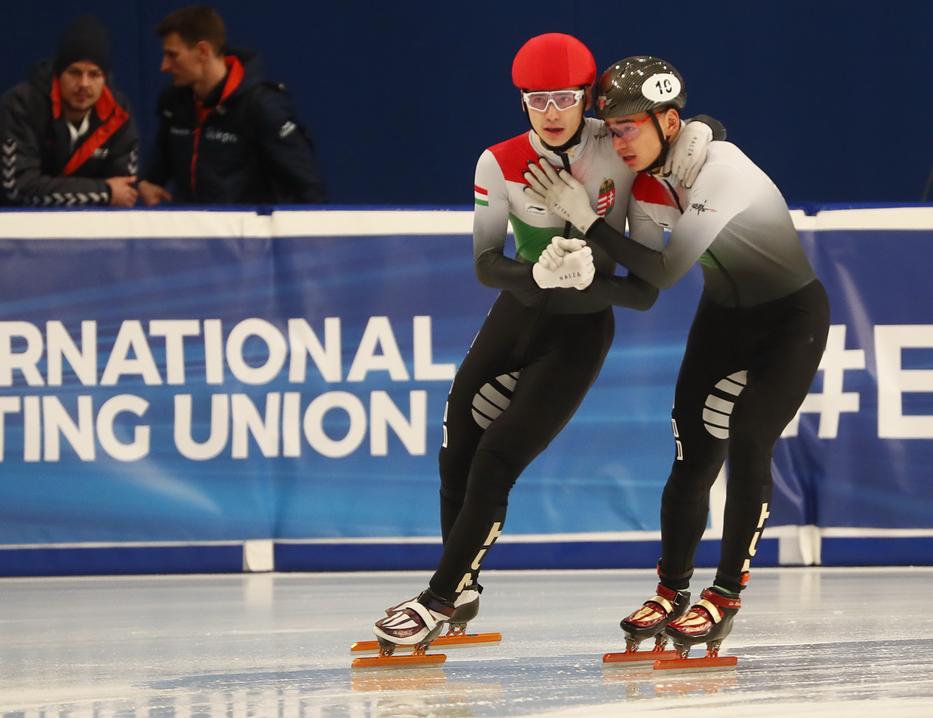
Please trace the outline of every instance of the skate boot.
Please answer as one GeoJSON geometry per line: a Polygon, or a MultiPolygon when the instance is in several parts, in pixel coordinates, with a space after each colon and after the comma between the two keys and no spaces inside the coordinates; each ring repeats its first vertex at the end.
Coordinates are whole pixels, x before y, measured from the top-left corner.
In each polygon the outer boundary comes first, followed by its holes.
{"type": "Polygon", "coordinates": [[[401,610],[405,606],[412,601],[418,600],[420,594],[408,599],[404,600],[401,602],[387,608],[386,608],[384,612],[387,617],[401,610]]]}
{"type": "MultiPolygon", "coordinates": [[[[448,635],[465,635],[466,624],[478,615],[479,603],[479,597],[483,590],[482,586],[478,584],[472,584],[463,590],[457,597],[454,603],[455,612],[448,621],[448,635]]],[[[410,601],[419,599],[415,597],[389,607],[384,610],[387,617],[400,610],[410,601]]]]}
{"type": "Polygon", "coordinates": [[[494,645],[500,643],[502,637],[500,632],[476,633],[466,633],[466,624],[478,616],[480,595],[484,589],[479,583],[475,583],[462,590],[454,603],[455,611],[447,622],[448,630],[446,634],[436,639],[433,645],[454,646],[465,646],[494,645]]]}
{"type": "Polygon", "coordinates": [[[676,660],[656,664],[654,668],[673,670],[681,668],[726,668],[735,666],[738,659],[734,656],[719,657],[719,649],[722,642],[731,631],[734,618],[741,606],[741,600],[738,595],[728,595],[725,591],[715,587],[704,589],[699,600],[683,616],[671,621],[664,631],[671,639],[679,656],[676,660]],[[688,658],[690,648],[697,643],[707,643],[707,652],[703,658],[688,658]]]}
{"type": "Polygon", "coordinates": [[[473,584],[463,590],[457,597],[454,603],[454,612],[448,621],[448,630],[446,636],[466,636],[466,625],[478,615],[480,595],[483,589],[480,584],[473,584]]]}
{"type": "Polygon", "coordinates": [[[441,632],[444,623],[451,617],[455,610],[453,604],[445,601],[428,590],[426,590],[416,598],[399,605],[399,609],[377,621],[372,630],[377,637],[393,645],[415,645],[424,644],[426,648],[431,640],[441,632]]]}
{"type": "MultiPolygon", "coordinates": [[[[483,589],[480,584],[472,584],[459,594],[453,605],[454,611],[445,622],[448,627],[447,634],[436,636],[431,642],[431,648],[448,647],[459,647],[495,645],[501,642],[502,637],[500,632],[474,633],[466,633],[466,624],[477,616],[479,608],[479,596],[483,589]]],[[[359,641],[352,644],[351,653],[382,653],[381,643],[384,639],[378,641],[359,641]]],[[[418,601],[418,596],[385,609],[386,618],[398,613],[413,601],[418,601]]],[[[397,644],[394,650],[408,650],[412,646],[397,644]]]]}
{"type": "Polygon", "coordinates": [[[677,658],[676,652],[664,649],[668,639],[664,633],[665,627],[672,621],[685,613],[690,603],[690,593],[685,591],[676,591],[659,583],[656,595],[647,601],[639,608],[621,621],[620,625],[626,636],[626,651],[621,653],[608,653],[603,655],[603,663],[625,663],[642,662],[677,658]],[[651,650],[638,651],[639,645],[644,639],[655,637],[655,646],[651,650]]]}
{"type": "MultiPolygon", "coordinates": [[[[398,605],[398,609],[375,622],[372,630],[377,638],[379,653],[378,657],[354,659],[353,668],[407,665],[422,665],[443,663],[447,657],[442,654],[425,654],[432,641],[442,632],[444,625],[455,611],[453,604],[426,590],[416,598],[398,605]],[[412,651],[410,656],[393,656],[397,648],[406,648],[412,651]]],[[[350,651],[359,650],[356,643],[350,651]]]]}

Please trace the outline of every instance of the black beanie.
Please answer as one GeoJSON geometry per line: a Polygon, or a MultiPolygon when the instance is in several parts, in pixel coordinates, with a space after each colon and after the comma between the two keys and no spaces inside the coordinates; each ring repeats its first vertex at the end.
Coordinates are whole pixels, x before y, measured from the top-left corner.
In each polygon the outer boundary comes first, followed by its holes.
{"type": "Polygon", "coordinates": [[[94,63],[105,73],[109,73],[111,66],[111,57],[109,36],[107,31],[97,19],[91,16],[84,16],[77,20],[65,30],[60,39],[54,61],[54,74],[59,75],[74,62],[87,61],[94,63]]]}

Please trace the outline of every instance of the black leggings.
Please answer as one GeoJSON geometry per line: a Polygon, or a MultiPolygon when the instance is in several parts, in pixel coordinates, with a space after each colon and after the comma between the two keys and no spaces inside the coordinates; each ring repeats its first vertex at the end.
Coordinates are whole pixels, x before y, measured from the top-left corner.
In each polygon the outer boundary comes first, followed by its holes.
{"type": "Polygon", "coordinates": [[[736,592],[741,591],[767,517],[772,485],[771,465],[773,446],[805,398],[822,357],[829,326],[829,302],[822,284],[816,279],[802,289],[780,300],[746,309],[727,309],[702,298],[692,325],[677,383],[672,419],[677,453],[663,493],[661,511],[662,553],[660,568],[661,582],[675,590],[686,589],[693,572],[694,555],[708,520],[709,492],[728,454],[729,468],[720,562],[715,584],[736,592]]]}
{"type": "Polygon", "coordinates": [[[590,314],[556,315],[522,305],[506,291],[496,301],[453,380],[445,412],[443,444],[439,456],[443,555],[429,586],[435,594],[450,600],[475,581],[483,558],[503,527],[510,490],[523,469],[542,452],[569,421],[598,374],[613,339],[614,322],[611,308],[590,314]]]}

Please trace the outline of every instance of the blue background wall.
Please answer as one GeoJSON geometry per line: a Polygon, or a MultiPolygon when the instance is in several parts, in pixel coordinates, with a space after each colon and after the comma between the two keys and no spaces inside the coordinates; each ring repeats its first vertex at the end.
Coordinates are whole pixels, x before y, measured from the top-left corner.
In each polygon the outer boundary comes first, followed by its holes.
{"type": "MultiPolygon", "coordinates": [[[[482,149],[527,127],[508,75],[513,54],[528,37],[546,31],[566,31],[589,43],[601,69],[626,54],[657,54],[672,60],[688,79],[689,111],[713,113],[727,124],[731,138],[770,174],[791,202],[910,201],[920,200],[933,160],[933,141],[928,122],[933,113],[931,34],[933,3],[899,0],[864,5],[848,2],[712,2],[664,3],[624,3],[542,0],[531,3],[296,3],[277,0],[254,3],[219,1],[214,3],[226,19],[232,44],[261,51],[270,77],[289,84],[302,117],[317,139],[323,169],[335,203],[469,204],[473,166],[482,149]]],[[[23,77],[36,58],[53,53],[58,32],[79,12],[93,12],[106,20],[114,35],[115,84],[132,98],[146,141],[154,134],[154,98],[166,79],[159,74],[160,49],[151,29],[168,11],[188,3],[133,0],[85,0],[81,3],[47,0],[41,3],[6,5],[0,83],[5,89],[23,77]]]]}
{"type": "MultiPolygon", "coordinates": [[[[470,212],[275,212],[261,220],[249,212],[75,212],[0,211],[0,575],[241,569],[244,540],[266,545],[279,570],[431,569],[438,559],[437,455],[449,382],[496,293],[475,281],[470,252],[470,212]],[[293,373],[306,354],[298,341],[286,357],[286,333],[297,321],[327,345],[327,357],[293,373]],[[185,321],[189,338],[170,345],[156,321],[185,321]],[[67,353],[57,324],[81,346],[82,361],[67,353]],[[192,443],[210,442],[210,449],[192,453],[192,443]]],[[[829,293],[832,317],[826,353],[799,416],[776,447],[769,526],[755,564],[933,563],[933,287],[926,277],[933,258],[933,207],[833,211],[794,215],[805,249],[829,293]],[[894,286],[910,288],[908,303],[894,286]]],[[[698,266],[645,313],[617,310],[615,340],[599,377],[567,427],[523,473],[510,497],[506,528],[488,566],[503,568],[649,567],[658,559],[659,500],[672,460],[670,410],[676,377],[701,281],[698,266]]],[[[723,494],[713,489],[710,531],[697,565],[714,565],[723,494]]]]}

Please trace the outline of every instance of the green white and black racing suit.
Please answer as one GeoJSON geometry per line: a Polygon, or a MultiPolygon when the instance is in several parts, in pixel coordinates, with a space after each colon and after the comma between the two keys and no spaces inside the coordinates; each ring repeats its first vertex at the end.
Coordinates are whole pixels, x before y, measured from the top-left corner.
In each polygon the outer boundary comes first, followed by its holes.
{"type": "Polygon", "coordinates": [[[474,252],[476,273],[483,284],[502,290],[454,378],[445,411],[444,440],[439,457],[441,481],[441,521],[445,552],[429,586],[436,595],[451,600],[464,588],[475,583],[481,561],[503,526],[509,492],[520,473],[550,442],[568,422],[598,374],[614,336],[613,304],[645,310],[653,304],[658,291],[635,276],[615,276],[615,265],[606,252],[594,250],[597,274],[588,289],[539,289],[532,277],[532,265],[555,235],[570,236],[569,226],[525,195],[523,174],[529,164],[543,157],[556,167],[568,168],[587,188],[593,208],[613,227],[622,232],[634,173],[617,157],[603,122],[586,118],[578,143],[561,153],[547,148],[532,131],[487,148],[478,160],[475,177],[474,252]],[[515,258],[505,254],[509,223],[515,233],[515,258]]]}

